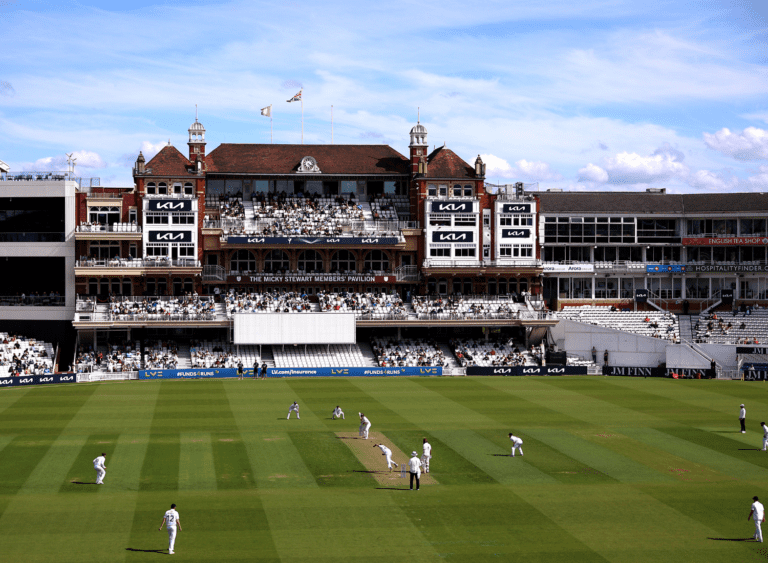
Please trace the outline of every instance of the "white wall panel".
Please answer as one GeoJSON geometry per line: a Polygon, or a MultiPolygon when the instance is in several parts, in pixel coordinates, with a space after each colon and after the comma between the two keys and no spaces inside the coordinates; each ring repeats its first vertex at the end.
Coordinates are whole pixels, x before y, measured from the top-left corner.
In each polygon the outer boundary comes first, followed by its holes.
{"type": "Polygon", "coordinates": [[[355,315],[351,313],[302,313],[298,314],[273,313],[269,314],[234,314],[234,344],[351,344],[356,342],[356,330],[355,315]]]}

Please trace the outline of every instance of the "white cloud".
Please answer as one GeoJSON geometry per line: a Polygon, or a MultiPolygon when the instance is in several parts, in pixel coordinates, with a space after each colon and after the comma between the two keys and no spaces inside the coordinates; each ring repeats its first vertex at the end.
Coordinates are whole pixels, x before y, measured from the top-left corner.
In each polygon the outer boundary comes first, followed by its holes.
{"type": "Polygon", "coordinates": [[[739,179],[733,176],[726,178],[722,174],[702,169],[693,173],[687,178],[687,182],[691,187],[699,189],[724,191],[737,188],[739,184],[739,179]]]}
{"type": "Polygon", "coordinates": [[[521,179],[536,181],[559,180],[563,179],[561,175],[551,170],[548,163],[540,161],[527,161],[523,159],[518,160],[513,167],[505,160],[492,154],[485,154],[480,156],[486,165],[486,176],[490,178],[521,179]]]}
{"type": "Polygon", "coordinates": [[[613,184],[647,184],[678,177],[685,177],[689,172],[689,168],[680,161],[680,152],[665,146],[655,151],[652,155],[645,157],[633,152],[623,152],[611,157],[604,158],[601,167],[591,164],[579,171],[579,175],[584,178],[591,176],[595,182],[605,177],[600,171],[604,172],[607,177],[606,182],[613,184]]]}
{"type": "Polygon", "coordinates": [[[739,133],[735,132],[731,132],[728,128],[724,128],[714,134],[704,133],[704,140],[706,145],[712,149],[741,161],[768,159],[768,131],[754,127],[748,127],[739,133]]]}
{"type": "Polygon", "coordinates": [[[587,166],[578,170],[578,178],[580,182],[586,182],[605,183],[609,181],[608,173],[602,168],[589,162],[587,166]]]}
{"type": "MultiPolygon", "coordinates": [[[[25,170],[48,171],[64,171],[68,169],[68,160],[66,155],[58,155],[45,157],[38,159],[33,163],[26,163],[21,167],[25,170]]],[[[83,150],[73,152],[72,157],[75,161],[75,170],[79,167],[84,168],[105,168],[107,165],[98,153],[83,150]]]]}
{"type": "MultiPolygon", "coordinates": [[[[142,141],[140,149],[147,162],[157,154],[163,147],[167,145],[167,142],[161,141],[157,143],[152,143],[148,141],[142,141]]],[[[137,156],[139,155],[133,155],[133,161],[137,156]]]]}
{"type": "Polygon", "coordinates": [[[747,188],[757,191],[760,190],[768,190],[768,166],[759,166],[759,173],[746,179],[743,183],[747,188]]]}

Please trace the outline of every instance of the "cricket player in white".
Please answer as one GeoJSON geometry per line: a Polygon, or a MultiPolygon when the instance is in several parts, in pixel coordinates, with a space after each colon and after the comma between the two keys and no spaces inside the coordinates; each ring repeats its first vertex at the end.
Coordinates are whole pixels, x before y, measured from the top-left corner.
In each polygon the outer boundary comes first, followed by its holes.
{"type": "Polygon", "coordinates": [[[177,530],[181,531],[181,527],[179,514],[176,510],[176,504],[172,504],[170,509],[165,512],[159,531],[162,530],[163,524],[166,524],[169,537],[169,554],[174,554],[174,549],[177,530]]]}
{"type": "Polygon", "coordinates": [[[373,448],[374,447],[379,447],[384,455],[386,456],[387,465],[389,470],[392,471],[392,465],[398,468],[398,464],[391,459],[392,452],[388,447],[383,444],[374,444],[373,448]]]}
{"type": "Polygon", "coordinates": [[[294,402],[289,408],[287,419],[291,419],[290,418],[291,413],[295,411],[297,419],[300,419],[299,410],[299,406],[297,402],[294,402]]]}
{"type": "Polygon", "coordinates": [[[431,457],[431,445],[426,438],[423,438],[423,454],[421,460],[423,468],[425,473],[429,473],[429,465],[431,457]]]}
{"type": "Polygon", "coordinates": [[[515,455],[515,449],[519,450],[521,456],[523,456],[523,452],[522,448],[523,440],[520,438],[510,433],[508,438],[512,441],[511,456],[514,457],[515,455]]]}
{"type": "Polygon", "coordinates": [[[359,413],[361,422],[360,431],[361,435],[364,439],[368,439],[369,435],[369,430],[371,426],[371,423],[367,417],[363,413],[359,413]]]}
{"type": "Polygon", "coordinates": [[[766,451],[768,446],[768,427],[765,422],[760,423],[764,433],[762,451],[766,451]]]}
{"type": "Polygon", "coordinates": [[[97,485],[103,485],[103,480],[106,472],[105,461],[105,453],[103,453],[93,460],[94,467],[97,473],[97,477],[96,482],[97,485]]]}
{"type": "Polygon", "coordinates": [[[332,419],[341,418],[341,419],[345,419],[344,414],[340,407],[341,406],[337,406],[332,413],[332,419]]]}
{"type": "Polygon", "coordinates": [[[759,542],[763,542],[762,530],[761,529],[761,524],[765,519],[764,507],[762,503],[760,503],[757,496],[753,496],[753,502],[748,519],[752,518],[754,520],[755,530],[754,539],[759,542]]]}

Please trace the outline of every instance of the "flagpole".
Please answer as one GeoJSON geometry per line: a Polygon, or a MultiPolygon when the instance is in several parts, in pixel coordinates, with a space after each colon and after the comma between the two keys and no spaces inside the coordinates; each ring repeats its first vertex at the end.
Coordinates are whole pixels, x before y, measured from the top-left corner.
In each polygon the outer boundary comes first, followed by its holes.
{"type": "Polygon", "coordinates": [[[331,114],[332,122],[331,120],[332,130],[332,143],[331,143],[332,145],[334,141],[333,140],[333,104],[331,107],[331,114]]]}
{"type": "MultiPolygon", "coordinates": [[[[304,142],[304,122],[303,101],[303,94],[301,97],[301,103],[302,113],[301,120],[302,128],[301,143],[303,146],[304,142]]],[[[299,93],[303,93],[303,89],[299,91],[301,92],[299,93]]]]}
{"type": "Polygon", "coordinates": [[[273,122],[272,113],[271,109],[272,105],[270,103],[270,143],[273,144],[273,122]]]}

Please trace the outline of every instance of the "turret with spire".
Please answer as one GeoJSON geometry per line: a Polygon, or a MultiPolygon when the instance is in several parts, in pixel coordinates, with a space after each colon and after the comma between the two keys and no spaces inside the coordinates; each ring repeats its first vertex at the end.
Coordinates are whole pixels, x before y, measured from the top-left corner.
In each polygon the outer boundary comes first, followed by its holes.
{"type": "Polygon", "coordinates": [[[410,149],[411,171],[412,175],[422,174],[426,174],[427,163],[426,159],[428,151],[427,136],[427,130],[418,120],[416,125],[410,130],[410,149]]]}
{"type": "Polygon", "coordinates": [[[189,160],[194,163],[196,160],[205,161],[205,148],[206,144],[205,139],[205,127],[198,121],[197,110],[197,104],[196,107],[196,111],[195,122],[190,127],[188,131],[189,135],[189,140],[188,144],[189,148],[189,160]]]}

